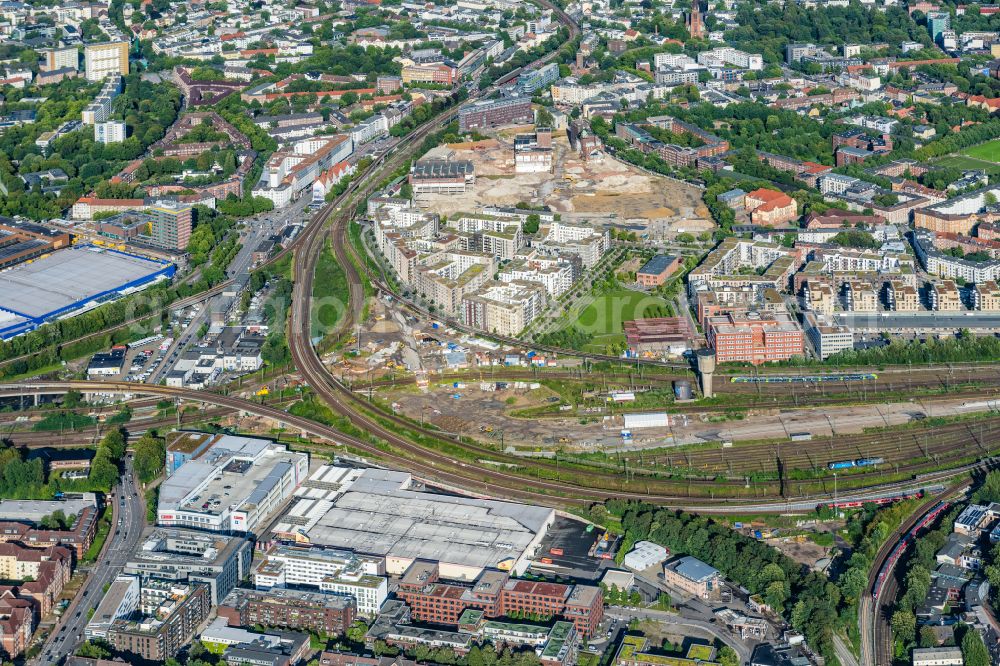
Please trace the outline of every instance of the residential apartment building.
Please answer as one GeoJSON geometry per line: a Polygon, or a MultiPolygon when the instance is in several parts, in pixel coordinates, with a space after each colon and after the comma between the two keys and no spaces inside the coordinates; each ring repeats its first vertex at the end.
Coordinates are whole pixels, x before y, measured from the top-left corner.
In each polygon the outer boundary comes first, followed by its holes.
{"type": "Polygon", "coordinates": [[[483,330],[506,336],[516,336],[543,310],[546,302],[545,288],[534,282],[513,282],[493,283],[463,297],[461,314],[464,324],[483,330]]]}
{"type": "Polygon", "coordinates": [[[610,231],[597,229],[589,225],[568,223],[559,221],[554,221],[540,228],[539,235],[542,239],[535,242],[533,247],[539,250],[579,256],[585,269],[591,268],[605,255],[610,248],[610,231]]]}
{"type": "Polygon", "coordinates": [[[437,563],[417,559],[405,572],[399,583],[398,596],[410,606],[412,617],[417,620],[437,624],[457,624],[465,609],[481,610],[486,617],[498,617],[515,613],[533,614],[543,617],[559,616],[573,623],[577,631],[586,636],[594,636],[603,615],[603,595],[598,587],[530,581],[510,578],[507,572],[496,570],[485,570],[470,586],[441,582],[437,563]]]}
{"type": "Polygon", "coordinates": [[[914,226],[937,232],[946,232],[970,236],[974,227],[981,222],[994,222],[1000,219],[1000,209],[994,202],[1000,194],[1000,186],[992,186],[974,192],[914,210],[913,215],[914,226]]]}
{"type": "Polygon", "coordinates": [[[874,287],[871,283],[856,281],[848,281],[843,283],[842,290],[844,309],[851,312],[877,312],[879,308],[879,302],[878,295],[874,287]]]}
{"type": "Polygon", "coordinates": [[[919,294],[913,286],[897,281],[890,281],[886,287],[886,302],[889,310],[900,312],[916,312],[921,309],[919,294]]]}
{"type": "Polygon", "coordinates": [[[81,119],[84,124],[94,125],[106,122],[111,114],[113,101],[120,93],[122,89],[122,76],[112,73],[108,77],[94,101],[85,107],[81,113],[81,119]]]}
{"type": "Polygon", "coordinates": [[[124,141],[126,137],[126,124],[121,121],[106,121],[104,122],[99,122],[94,125],[94,138],[97,143],[105,144],[118,143],[124,141]]]}
{"type": "Polygon", "coordinates": [[[161,584],[151,580],[143,584],[140,591],[140,609],[141,619],[115,619],[107,632],[107,641],[115,651],[129,654],[148,661],[161,662],[173,657],[190,642],[202,624],[209,616],[212,606],[208,586],[200,584],[189,585],[161,584]]]}
{"type": "Polygon", "coordinates": [[[227,620],[229,626],[252,626],[256,625],[285,627],[290,629],[305,630],[328,636],[341,636],[355,620],[356,605],[353,597],[322,592],[287,589],[251,590],[236,588],[219,605],[217,612],[218,616],[227,620]]]}
{"type": "Polygon", "coordinates": [[[99,81],[111,75],[125,76],[129,74],[129,43],[125,41],[103,43],[86,45],[84,49],[85,75],[88,81],[99,81]]]}
{"type": "Polygon", "coordinates": [[[971,294],[972,297],[973,309],[980,311],[989,311],[991,312],[1000,311],[1000,288],[996,281],[988,281],[975,284],[971,294]]]}
{"type": "Polygon", "coordinates": [[[161,206],[149,206],[144,212],[150,223],[150,238],[152,243],[159,247],[170,249],[182,250],[186,249],[190,240],[194,217],[193,208],[189,206],[161,206]]]}
{"type": "Polygon", "coordinates": [[[53,72],[52,71],[64,69],[71,69],[75,71],[79,69],[79,49],[75,46],[60,46],[53,48],[43,49],[39,51],[43,61],[39,68],[45,71],[53,72]]]}
{"type": "Polygon", "coordinates": [[[958,288],[955,282],[948,280],[943,280],[932,284],[928,293],[930,302],[931,310],[938,311],[960,311],[964,309],[958,288]]]}

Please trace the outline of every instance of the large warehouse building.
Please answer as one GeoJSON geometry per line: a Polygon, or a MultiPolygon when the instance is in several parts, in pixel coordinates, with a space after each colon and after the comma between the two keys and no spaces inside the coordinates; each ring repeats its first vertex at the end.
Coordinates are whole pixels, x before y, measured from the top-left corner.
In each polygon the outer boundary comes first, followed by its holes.
{"type": "Polygon", "coordinates": [[[523,573],[555,517],[555,511],[549,508],[507,502],[438,494],[413,489],[413,476],[405,472],[375,469],[355,469],[325,466],[314,472],[298,491],[299,500],[274,529],[274,538],[328,546],[384,558],[386,574],[401,576],[416,559],[439,561],[442,578],[473,581],[488,567],[523,573]]]}
{"type": "Polygon", "coordinates": [[[49,321],[78,314],[126,294],[144,289],[155,282],[173,276],[176,267],[171,263],[161,262],[114,250],[87,245],[82,245],[64,249],[0,272],[0,338],[6,339],[31,331],[49,321]]]}
{"type": "Polygon", "coordinates": [[[201,456],[187,461],[161,484],[157,512],[157,525],[187,527],[210,531],[243,533],[252,532],[287,500],[308,474],[308,454],[287,451],[287,446],[263,439],[225,435],[218,438],[201,456]]]}

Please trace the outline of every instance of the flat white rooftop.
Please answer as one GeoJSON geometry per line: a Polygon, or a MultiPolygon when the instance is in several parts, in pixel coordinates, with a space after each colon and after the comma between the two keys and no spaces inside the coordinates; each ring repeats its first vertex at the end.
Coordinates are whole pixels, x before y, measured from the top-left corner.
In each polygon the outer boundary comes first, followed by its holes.
{"type": "Polygon", "coordinates": [[[32,318],[44,317],[75,305],[80,305],[110,292],[135,288],[137,283],[151,278],[157,273],[167,269],[168,265],[133,255],[94,247],[80,246],[57,251],[29,263],[23,263],[0,273],[0,308],[32,318]]]}
{"type": "MultiPolygon", "coordinates": [[[[425,558],[466,567],[497,567],[502,561],[520,558],[539,535],[543,534],[554,518],[554,511],[549,508],[499,501],[438,494],[411,490],[412,477],[409,473],[374,469],[364,471],[334,499],[327,497],[319,501],[309,499],[323,514],[304,521],[304,530],[310,542],[377,556],[413,559],[425,558]]],[[[306,518],[293,507],[291,514],[300,519],[306,518]]]]}

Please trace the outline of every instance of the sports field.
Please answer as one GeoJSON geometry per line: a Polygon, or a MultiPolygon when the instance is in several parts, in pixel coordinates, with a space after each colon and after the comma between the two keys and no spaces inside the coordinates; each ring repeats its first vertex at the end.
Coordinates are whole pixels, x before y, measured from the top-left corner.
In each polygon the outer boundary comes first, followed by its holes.
{"type": "Polygon", "coordinates": [[[935,165],[955,168],[963,170],[981,170],[987,172],[990,176],[1000,174],[1000,138],[967,148],[959,152],[933,161],[935,165]]]}
{"type": "Polygon", "coordinates": [[[974,159],[987,161],[995,163],[1000,163],[1000,139],[969,147],[961,152],[965,155],[974,159]]]}
{"type": "Polygon", "coordinates": [[[944,157],[933,161],[934,166],[952,167],[963,170],[981,170],[986,171],[990,176],[1000,174],[1000,163],[985,160],[965,155],[958,154],[944,157]]]}

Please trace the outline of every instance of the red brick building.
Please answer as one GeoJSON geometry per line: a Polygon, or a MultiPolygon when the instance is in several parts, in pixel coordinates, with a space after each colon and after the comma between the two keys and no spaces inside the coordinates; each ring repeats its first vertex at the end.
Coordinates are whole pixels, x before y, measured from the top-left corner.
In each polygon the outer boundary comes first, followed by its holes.
{"type": "Polygon", "coordinates": [[[77,516],[76,520],[69,530],[52,530],[35,528],[22,523],[10,522],[0,522],[0,543],[15,541],[30,547],[43,547],[57,545],[62,545],[70,548],[74,552],[77,559],[82,558],[93,542],[96,532],[98,515],[96,507],[85,507],[77,516]]]}
{"type": "Polygon", "coordinates": [[[467,609],[481,610],[488,617],[501,617],[514,613],[527,614],[546,618],[559,616],[573,623],[577,631],[587,636],[593,636],[603,616],[603,595],[599,588],[591,586],[572,585],[511,579],[506,572],[495,570],[484,571],[471,587],[455,583],[441,582],[437,563],[417,560],[407,569],[399,583],[398,596],[409,605],[414,620],[436,624],[456,625],[462,613],[467,609]]]}
{"type": "Polygon", "coordinates": [[[707,319],[707,339],[710,347],[716,352],[717,362],[747,362],[755,365],[802,356],[804,352],[804,336],[802,330],[788,313],[771,313],[763,314],[755,313],[732,313],[707,319]]]}

